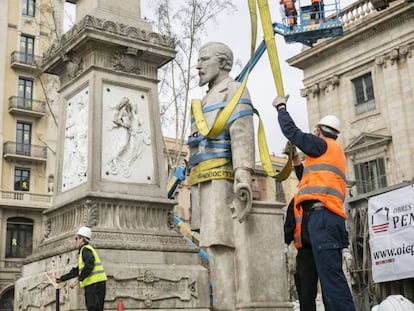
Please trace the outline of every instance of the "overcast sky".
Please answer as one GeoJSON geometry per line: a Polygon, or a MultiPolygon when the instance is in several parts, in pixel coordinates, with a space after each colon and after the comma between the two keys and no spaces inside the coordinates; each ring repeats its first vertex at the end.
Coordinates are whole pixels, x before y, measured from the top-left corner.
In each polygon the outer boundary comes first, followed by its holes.
{"type": "MultiPolygon", "coordinates": [[[[271,104],[276,94],[276,90],[274,84],[267,53],[265,53],[250,75],[247,86],[249,90],[254,105],[261,115],[265,128],[270,153],[280,154],[286,142],[277,122],[277,115],[275,110],[271,104]]],[[[207,35],[202,38],[203,43],[210,41],[219,41],[228,45],[233,51],[235,59],[239,59],[243,65],[247,63],[249,59],[250,39],[250,21],[247,1],[243,0],[235,1],[238,11],[232,15],[220,14],[217,19],[217,24],[212,23],[208,25],[207,35]]],[[[286,63],[286,59],[296,55],[301,51],[302,44],[298,43],[290,44],[286,44],[282,36],[276,34],[276,43],[278,51],[285,93],[290,95],[288,103],[288,109],[299,128],[305,131],[309,131],[314,125],[308,123],[306,104],[306,100],[300,96],[300,89],[303,88],[303,76],[302,71],[290,66],[286,63]]],[[[280,7],[277,0],[268,0],[269,5],[273,22],[281,22],[280,7]]],[[[152,21],[152,13],[151,0],[141,0],[141,15],[152,21]]],[[[261,42],[262,38],[260,19],[258,22],[258,40],[257,45],[261,42]]],[[[352,0],[341,0],[341,6],[342,8],[353,2],[352,0]]],[[[235,67],[231,73],[234,78],[240,71],[240,67],[235,67]]],[[[206,90],[199,88],[199,93],[194,95],[201,98],[206,90]]]]}

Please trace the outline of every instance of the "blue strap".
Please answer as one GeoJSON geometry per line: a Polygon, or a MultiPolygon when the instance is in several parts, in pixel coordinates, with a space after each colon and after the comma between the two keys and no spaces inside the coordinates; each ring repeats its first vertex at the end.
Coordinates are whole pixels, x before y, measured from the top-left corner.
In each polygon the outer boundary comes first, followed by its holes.
{"type": "Polygon", "coordinates": [[[253,115],[253,111],[251,110],[245,110],[234,114],[232,114],[227,123],[228,124],[230,124],[235,120],[242,117],[250,115],[253,115]]]}
{"type": "Polygon", "coordinates": [[[215,158],[231,158],[232,157],[231,152],[211,152],[209,153],[201,153],[195,154],[191,156],[188,163],[188,167],[190,168],[198,164],[199,163],[215,158]]]}
{"type": "Polygon", "coordinates": [[[209,140],[202,140],[199,144],[200,146],[204,146],[210,148],[215,148],[226,149],[230,150],[231,145],[229,144],[231,143],[221,143],[209,140]]]}
{"type": "MultiPolygon", "coordinates": [[[[226,102],[222,102],[203,108],[203,113],[211,112],[212,111],[223,108],[228,104],[227,100],[226,102]]],[[[249,105],[252,109],[253,107],[253,105],[250,99],[246,98],[241,98],[238,103],[238,104],[242,104],[249,105]]],[[[195,121],[194,117],[191,118],[191,123],[193,124],[195,121]]],[[[228,122],[226,123],[230,123],[232,122],[228,122]]],[[[234,118],[233,120],[235,120],[234,118]]]]}
{"type": "Polygon", "coordinates": [[[192,136],[188,137],[187,144],[188,145],[191,147],[192,146],[199,145],[199,144],[204,138],[204,136],[200,135],[196,136],[192,136]]]}
{"type": "MultiPolygon", "coordinates": [[[[224,102],[218,103],[217,104],[209,106],[205,108],[203,108],[203,113],[204,113],[216,110],[217,109],[224,108],[228,103],[228,101],[224,102]]],[[[252,103],[250,99],[246,98],[240,98],[238,104],[246,104],[252,106],[252,103]]]]}
{"type": "MultiPolygon", "coordinates": [[[[189,136],[187,141],[187,145],[192,146],[199,145],[201,141],[205,139],[205,137],[201,135],[195,134],[197,135],[189,136]]],[[[220,134],[213,140],[230,140],[230,136],[226,134],[220,134]]],[[[209,140],[211,140],[210,138],[209,140]]]]}

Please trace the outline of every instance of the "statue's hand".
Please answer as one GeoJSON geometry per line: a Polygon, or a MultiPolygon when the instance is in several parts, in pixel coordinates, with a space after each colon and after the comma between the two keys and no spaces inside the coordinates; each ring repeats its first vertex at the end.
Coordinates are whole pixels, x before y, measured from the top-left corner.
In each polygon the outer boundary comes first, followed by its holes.
{"type": "Polygon", "coordinates": [[[252,199],[251,176],[251,171],[247,169],[235,169],[234,188],[234,194],[235,196],[232,203],[230,207],[233,217],[233,218],[237,218],[240,223],[241,223],[246,219],[252,208],[252,199]]]}

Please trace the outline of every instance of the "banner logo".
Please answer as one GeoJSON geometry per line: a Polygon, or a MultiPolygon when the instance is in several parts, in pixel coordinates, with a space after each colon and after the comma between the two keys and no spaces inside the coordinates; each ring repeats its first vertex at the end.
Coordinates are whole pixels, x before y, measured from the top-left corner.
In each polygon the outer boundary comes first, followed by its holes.
{"type": "Polygon", "coordinates": [[[376,234],[386,232],[388,232],[389,224],[389,209],[386,207],[381,207],[374,212],[371,218],[371,225],[372,231],[376,234]],[[385,223],[384,221],[384,217],[380,214],[384,214],[385,212],[385,223]],[[381,222],[379,223],[375,224],[377,223],[375,222],[381,222]]]}

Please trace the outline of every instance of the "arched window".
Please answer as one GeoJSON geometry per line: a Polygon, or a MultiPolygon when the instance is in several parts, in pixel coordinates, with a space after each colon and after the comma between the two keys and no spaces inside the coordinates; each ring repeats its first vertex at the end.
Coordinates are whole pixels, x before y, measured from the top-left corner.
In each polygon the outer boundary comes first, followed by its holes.
{"type": "Polygon", "coordinates": [[[32,253],[33,227],[33,220],[27,218],[19,217],[11,217],[13,218],[8,218],[7,223],[6,248],[6,258],[24,258],[32,253]]]}
{"type": "Polygon", "coordinates": [[[5,293],[0,296],[0,310],[3,311],[13,311],[14,290],[14,287],[12,287],[3,292],[5,293]]]}

